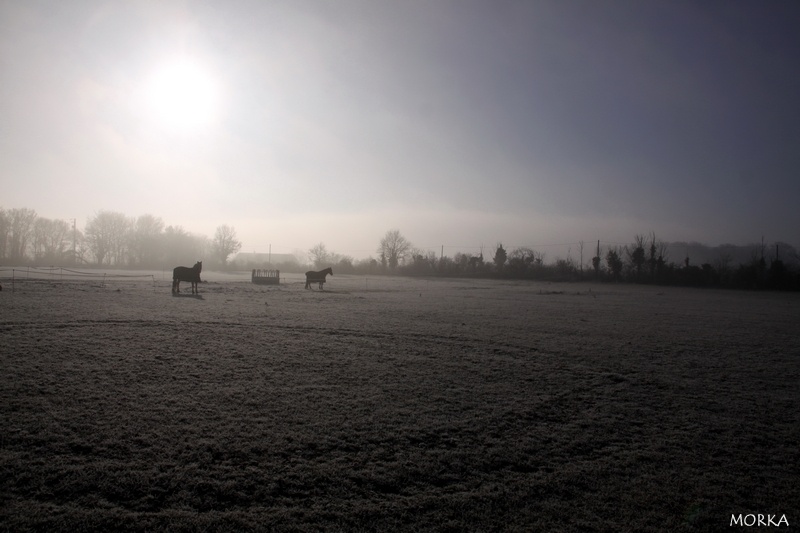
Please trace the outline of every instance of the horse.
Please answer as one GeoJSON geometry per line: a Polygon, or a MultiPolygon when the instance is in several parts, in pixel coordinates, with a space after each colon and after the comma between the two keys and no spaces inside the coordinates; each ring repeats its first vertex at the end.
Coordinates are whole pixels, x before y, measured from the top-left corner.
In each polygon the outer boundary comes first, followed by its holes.
{"type": "Polygon", "coordinates": [[[310,283],[319,283],[319,290],[323,289],[323,285],[326,281],[326,277],[328,274],[333,275],[332,268],[329,267],[321,271],[316,272],[314,271],[310,271],[306,272],[306,280],[305,289],[310,289],[310,283]]]}
{"type": "Polygon", "coordinates": [[[202,268],[202,262],[198,261],[192,268],[180,266],[173,269],[173,276],[172,293],[180,293],[179,287],[180,281],[191,282],[192,295],[199,292],[197,285],[200,281],[200,275],[202,268]]]}

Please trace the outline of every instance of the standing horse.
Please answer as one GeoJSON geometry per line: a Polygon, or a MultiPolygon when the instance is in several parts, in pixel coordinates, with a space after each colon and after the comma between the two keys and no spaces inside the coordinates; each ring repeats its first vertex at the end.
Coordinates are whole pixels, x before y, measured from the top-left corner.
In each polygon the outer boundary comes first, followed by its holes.
{"type": "Polygon", "coordinates": [[[306,272],[306,280],[305,289],[310,289],[310,283],[319,283],[319,290],[323,289],[323,285],[326,281],[326,277],[328,274],[333,275],[332,268],[329,267],[321,271],[316,272],[314,271],[310,271],[306,272]]]}
{"type": "Polygon", "coordinates": [[[202,268],[202,262],[198,261],[192,268],[180,266],[173,269],[173,276],[172,293],[180,293],[179,287],[180,281],[191,282],[192,295],[199,292],[197,285],[200,281],[200,275],[202,268]]]}

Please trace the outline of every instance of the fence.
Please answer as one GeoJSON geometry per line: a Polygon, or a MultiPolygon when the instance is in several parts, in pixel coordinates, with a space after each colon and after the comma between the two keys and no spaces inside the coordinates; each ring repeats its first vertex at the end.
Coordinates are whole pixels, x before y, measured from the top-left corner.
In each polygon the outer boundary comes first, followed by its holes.
{"type": "Polygon", "coordinates": [[[0,268],[0,281],[10,284],[13,293],[18,284],[30,282],[60,282],[80,280],[99,282],[101,287],[105,286],[106,281],[128,279],[152,280],[154,288],[156,284],[156,278],[154,274],[127,274],[119,272],[108,273],[104,271],[81,271],[60,267],[26,267],[18,268],[0,268]]]}

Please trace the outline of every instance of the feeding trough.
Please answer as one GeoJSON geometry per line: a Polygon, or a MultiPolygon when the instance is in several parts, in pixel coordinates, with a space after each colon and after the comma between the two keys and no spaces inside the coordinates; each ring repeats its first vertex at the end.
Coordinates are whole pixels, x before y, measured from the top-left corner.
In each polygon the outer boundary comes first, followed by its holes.
{"type": "Polygon", "coordinates": [[[280,277],[280,270],[267,270],[253,269],[251,279],[252,283],[256,284],[269,285],[278,285],[280,277]]]}

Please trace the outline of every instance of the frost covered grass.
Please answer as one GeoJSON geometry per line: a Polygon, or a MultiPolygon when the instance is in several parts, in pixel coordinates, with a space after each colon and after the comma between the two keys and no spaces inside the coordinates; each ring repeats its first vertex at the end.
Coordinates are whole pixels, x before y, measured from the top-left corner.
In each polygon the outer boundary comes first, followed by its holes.
{"type": "Polygon", "coordinates": [[[169,281],[27,281],[0,293],[0,423],[0,528],[10,530],[148,531],[169,530],[391,531],[406,530],[712,531],[729,526],[732,513],[786,513],[791,525],[800,506],[800,300],[796,294],[730,292],[631,286],[349,277],[331,277],[325,291],[305,291],[301,279],[289,277],[279,288],[222,280],[200,284],[200,297],[171,297],[169,281]]]}

